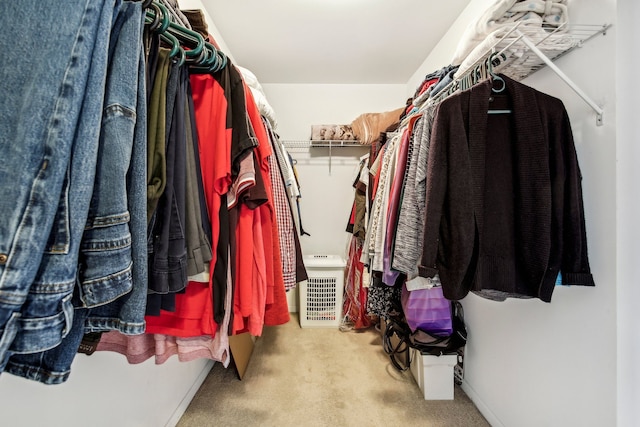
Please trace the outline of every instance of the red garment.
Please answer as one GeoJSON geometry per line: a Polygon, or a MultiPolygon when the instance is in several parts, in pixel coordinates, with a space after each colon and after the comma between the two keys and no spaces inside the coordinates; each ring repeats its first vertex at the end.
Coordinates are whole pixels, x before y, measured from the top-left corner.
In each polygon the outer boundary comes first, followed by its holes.
{"type": "Polygon", "coordinates": [[[274,326],[288,323],[290,319],[282,266],[282,261],[280,247],[281,242],[279,236],[280,235],[275,216],[272,215],[273,227],[271,227],[272,233],[273,275],[272,286],[268,289],[267,298],[264,316],[264,324],[268,326],[274,326]]]}
{"type": "Polygon", "coordinates": [[[267,318],[269,326],[288,322],[289,315],[284,286],[277,225],[272,202],[272,190],[270,182],[268,156],[272,155],[267,133],[254,100],[249,90],[245,90],[247,110],[248,116],[259,144],[255,151],[256,159],[256,175],[261,175],[266,195],[270,198],[252,210],[244,203],[239,205],[240,214],[236,233],[238,245],[237,251],[236,286],[234,297],[234,333],[250,332],[253,336],[260,336],[267,318]],[[253,257],[241,257],[240,254],[248,254],[251,247],[253,257]]]}
{"type": "Polygon", "coordinates": [[[233,317],[232,334],[248,332],[246,321],[254,312],[254,298],[258,298],[265,292],[254,289],[255,283],[265,276],[264,269],[264,253],[257,259],[255,245],[257,240],[262,241],[262,228],[255,224],[256,216],[260,205],[267,203],[268,197],[258,162],[255,151],[251,155],[254,162],[256,174],[256,185],[248,190],[236,207],[237,213],[235,257],[236,266],[235,271],[233,317]]]}
{"type": "Polygon", "coordinates": [[[368,289],[363,286],[364,265],[359,261],[362,253],[362,244],[355,236],[351,236],[347,263],[345,287],[345,300],[343,304],[343,315],[353,323],[354,329],[361,329],[368,328],[372,322],[367,312],[367,307],[368,289]]]}
{"type": "Polygon", "coordinates": [[[440,80],[437,78],[433,78],[428,80],[423,81],[423,82],[420,87],[418,93],[417,97],[418,96],[422,94],[430,87],[438,82],[440,80]]]}
{"type": "Polygon", "coordinates": [[[349,226],[353,227],[355,223],[356,211],[356,207],[355,200],[354,203],[352,205],[348,223],[349,226]]]}
{"type": "Polygon", "coordinates": [[[145,316],[146,328],[145,332],[149,334],[161,334],[184,338],[207,335],[213,337],[217,330],[217,325],[213,319],[212,293],[210,283],[194,282],[189,282],[184,293],[176,294],[176,310],[173,312],[162,310],[160,316],[145,316]]]}
{"type": "Polygon", "coordinates": [[[267,133],[254,100],[247,87],[247,109],[251,123],[256,131],[256,135],[259,141],[258,152],[261,169],[265,178],[265,185],[271,200],[260,207],[262,211],[263,238],[265,243],[265,258],[267,270],[267,283],[266,306],[264,312],[264,324],[271,326],[286,324],[290,319],[283,275],[281,258],[279,232],[274,208],[272,203],[273,191],[271,187],[270,173],[268,158],[272,153],[267,133]]]}

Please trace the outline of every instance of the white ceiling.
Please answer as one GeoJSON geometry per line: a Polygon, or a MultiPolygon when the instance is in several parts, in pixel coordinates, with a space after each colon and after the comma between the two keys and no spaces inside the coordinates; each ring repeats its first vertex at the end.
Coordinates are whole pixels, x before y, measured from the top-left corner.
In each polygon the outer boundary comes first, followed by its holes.
{"type": "Polygon", "coordinates": [[[262,83],[376,83],[406,83],[466,6],[471,0],[218,0],[203,0],[203,4],[238,64],[250,69],[262,83]]]}

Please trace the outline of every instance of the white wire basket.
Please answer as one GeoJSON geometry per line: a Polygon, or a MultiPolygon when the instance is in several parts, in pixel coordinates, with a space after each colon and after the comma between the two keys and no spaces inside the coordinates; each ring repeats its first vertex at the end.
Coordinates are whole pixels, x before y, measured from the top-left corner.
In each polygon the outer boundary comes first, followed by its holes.
{"type": "Polygon", "coordinates": [[[300,324],[302,328],[338,328],[341,322],[344,286],[344,270],[346,263],[339,255],[311,255],[303,257],[308,276],[308,280],[301,283],[299,288],[300,292],[300,324]]]}

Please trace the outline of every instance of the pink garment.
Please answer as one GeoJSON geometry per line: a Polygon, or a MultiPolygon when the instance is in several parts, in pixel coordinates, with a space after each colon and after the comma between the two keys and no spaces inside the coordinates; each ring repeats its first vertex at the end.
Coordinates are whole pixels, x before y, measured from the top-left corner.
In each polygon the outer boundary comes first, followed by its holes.
{"type": "Polygon", "coordinates": [[[97,346],[96,351],[113,351],[125,355],[129,364],[138,364],[143,362],[152,357],[155,353],[155,344],[153,335],[149,334],[130,336],[124,335],[117,331],[110,331],[102,334],[100,341],[97,346]]]}
{"type": "Polygon", "coordinates": [[[410,144],[414,126],[421,114],[412,117],[407,127],[402,136],[398,160],[389,197],[389,205],[387,215],[388,218],[387,223],[385,245],[383,255],[383,283],[392,287],[400,274],[400,272],[391,268],[391,261],[395,244],[395,237],[398,218],[399,207],[402,202],[401,199],[410,144]]]}
{"type": "Polygon", "coordinates": [[[162,364],[174,355],[178,356],[179,361],[184,362],[192,361],[197,359],[206,358],[223,363],[224,368],[229,366],[231,360],[230,355],[228,336],[228,329],[230,318],[233,291],[230,276],[227,276],[227,291],[225,297],[225,314],[221,327],[213,338],[206,336],[183,338],[159,334],[147,334],[131,336],[124,335],[116,331],[104,333],[97,347],[97,351],[112,351],[125,355],[129,364],[138,364],[143,362],[155,355],[155,364],[162,364]]]}
{"type": "Polygon", "coordinates": [[[206,358],[225,363],[226,367],[228,363],[228,352],[223,351],[223,357],[219,357],[220,350],[216,348],[215,340],[207,336],[198,337],[182,338],[158,334],[146,334],[134,336],[127,336],[115,331],[104,333],[96,351],[112,351],[125,355],[129,364],[140,364],[155,355],[155,364],[162,364],[174,355],[178,355],[179,361],[184,362],[192,361],[197,359],[206,358]]]}

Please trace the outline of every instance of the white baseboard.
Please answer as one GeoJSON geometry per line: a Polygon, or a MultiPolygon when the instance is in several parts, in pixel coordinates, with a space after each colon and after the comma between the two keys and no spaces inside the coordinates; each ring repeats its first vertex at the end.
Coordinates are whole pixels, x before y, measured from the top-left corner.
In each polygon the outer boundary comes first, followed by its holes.
{"type": "Polygon", "coordinates": [[[504,425],[498,418],[490,409],[481,398],[477,392],[464,380],[463,381],[461,387],[492,427],[505,427],[504,425]]]}
{"type": "Polygon", "coordinates": [[[213,360],[209,360],[204,366],[200,374],[195,381],[170,418],[165,425],[165,427],[175,427],[186,410],[197,392],[206,378],[213,366],[215,362],[213,360]]]}
{"type": "Polygon", "coordinates": [[[298,309],[299,291],[297,286],[296,288],[289,290],[286,295],[287,299],[288,307],[288,309],[290,313],[294,313],[298,312],[298,309]]]}

